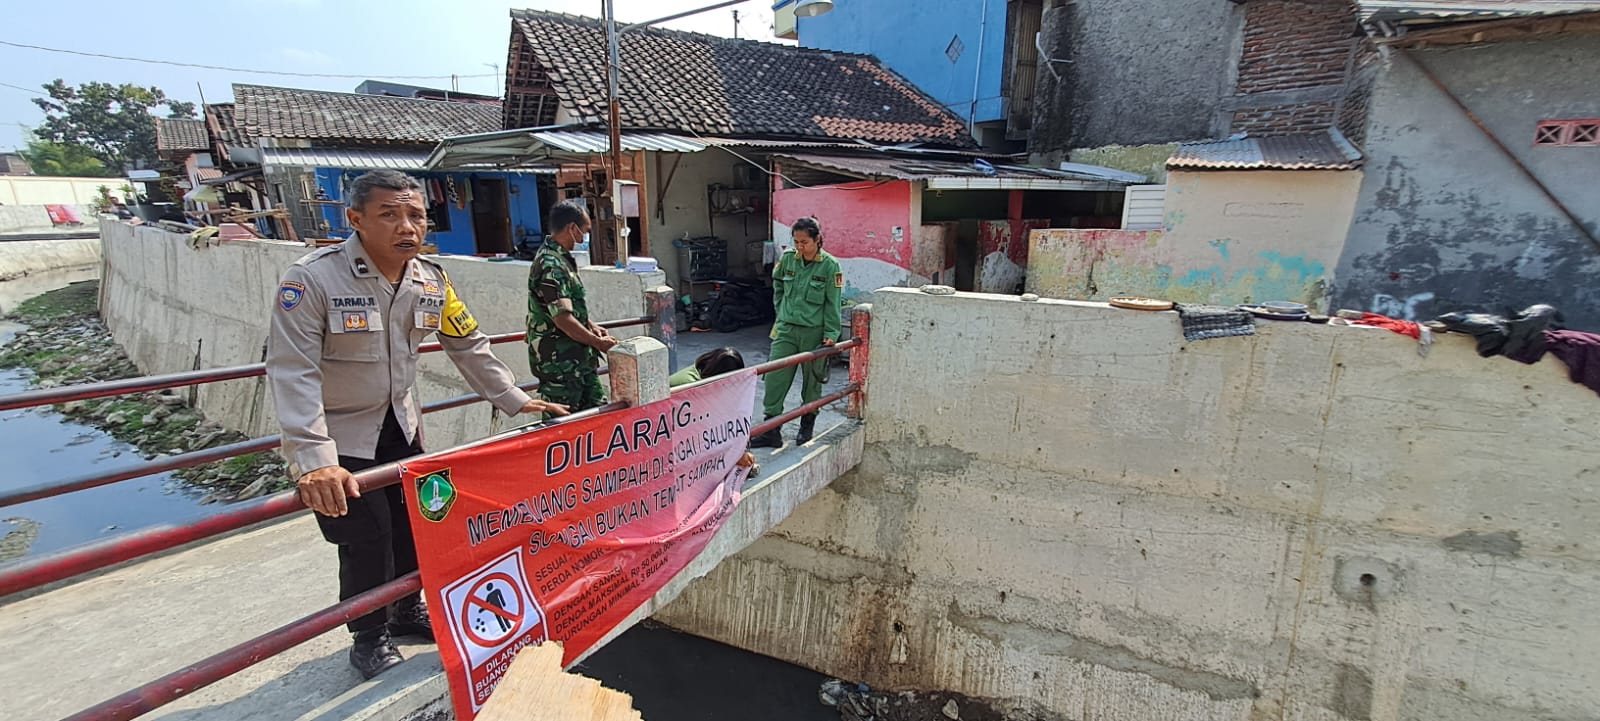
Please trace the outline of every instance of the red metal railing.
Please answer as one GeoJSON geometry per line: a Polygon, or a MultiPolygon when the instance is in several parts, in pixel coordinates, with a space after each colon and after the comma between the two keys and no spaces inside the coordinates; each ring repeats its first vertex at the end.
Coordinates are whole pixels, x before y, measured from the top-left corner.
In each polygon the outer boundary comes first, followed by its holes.
{"type": "MultiPolygon", "coordinates": [[[[88,474],[75,478],[51,482],[0,492],[0,508],[150,475],[193,467],[230,458],[275,449],[282,443],[279,434],[178,454],[120,468],[88,474]]],[[[467,394],[423,405],[420,412],[426,414],[463,406],[483,400],[478,394],[467,394]]],[[[526,391],[535,391],[539,385],[536,380],[518,386],[526,391]]]]}
{"type": "MultiPolygon", "coordinates": [[[[68,721],[126,721],[155,709],[419,590],[421,586],[418,574],[412,573],[195,663],[68,717],[68,721]]],[[[306,509],[294,490],[242,503],[224,512],[184,526],[151,529],[0,569],[0,597],[243,528],[306,509]]],[[[83,478],[22,491],[28,500],[105,484],[172,468],[155,468],[179,461],[178,468],[276,447],[278,437],[267,437],[164,459],[133,468],[102,474],[107,478],[83,478]]],[[[756,435],[841,399],[858,397],[862,388],[856,366],[865,363],[865,354],[852,354],[852,382],[843,389],[755,426],[751,432],[756,435]]],[[[864,336],[834,346],[770,361],[754,367],[757,375],[829,357],[854,349],[866,348],[864,336]]],[[[398,461],[353,474],[363,494],[399,482],[398,461]]],[[[614,403],[547,422],[542,427],[627,408],[627,403],[614,403]]],[[[473,394],[428,404],[425,413],[457,407],[483,399],[473,394]]],[[[520,339],[521,334],[505,334],[498,342],[520,339]]],[[[635,319],[607,327],[650,321],[635,319]]]]}
{"type": "MultiPolygon", "coordinates": [[[[261,376],[265,375],[265,363],[244,365],[174,373],[34,390],[0,397],[0,411],[19,409],[75,401],[206,384],[261,376]]],[[[647,324],[656,320],[652,315],[597,323],[605,329],[647,324]]],[[[525,331],[488,336],[491,344],[496,344],[521,341],[525,339],[525,331]]],[[[443,349],[441,343],[431,342],[419,345],[419,353],[435,352],[443,349]]]]}

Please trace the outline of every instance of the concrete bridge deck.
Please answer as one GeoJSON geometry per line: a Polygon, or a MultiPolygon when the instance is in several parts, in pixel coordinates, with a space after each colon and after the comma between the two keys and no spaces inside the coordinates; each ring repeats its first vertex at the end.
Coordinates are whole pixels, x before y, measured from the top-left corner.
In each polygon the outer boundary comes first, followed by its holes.
{"type": "MultiPolygon", "coordinates": [[[[118,568],[0,606],[0,707],[12,721],[53,721],[337,602],[335,553],[322,539],[308,513],[118,568]]],[[[449,707],[438,654],[433,644],[401,644],[407,662],[367,683],[345,661],[350,637],[341,627],[160,709],[146,718],[312,721],[355,719],[386,721],[428,717],[449,707]]],[[[751,543],[861,459],[863,433],[859,423],[847,422],[818,437],[814,443],[762,459],[763,473],[746,488],[743,502],[699,558],[604,640],[608,641],[675,598],[690,582],[751,543]]]]}

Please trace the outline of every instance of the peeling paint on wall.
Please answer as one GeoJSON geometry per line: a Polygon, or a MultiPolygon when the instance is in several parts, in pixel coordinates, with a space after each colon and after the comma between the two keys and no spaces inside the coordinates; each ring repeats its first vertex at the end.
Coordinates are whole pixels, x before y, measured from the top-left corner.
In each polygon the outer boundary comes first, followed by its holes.
{"type": "Polygon", "coordinates": [[[1416,69],[1415,61],[1427,65],[1591,230],[1600,230],[1600,185],[1594,181],[1600,164],[1600,147],[1530,147],[1538,119],[1600,117],[1600,94],[1594,93],[1593,78],[1600,74],[1600,57],[1593,34],[1577,33],[1528,41],[1410,51],[1411,60],[1396,57],[1374,85],[1366,150],[1369,168],[1346,246],[1338,264],[1337,305],[1424,320],[1452,311],[1513,312],[1539,302],[1557,306],[1571,328],[1600,331],[1600,254],[1481,132],[1416,69]]]}

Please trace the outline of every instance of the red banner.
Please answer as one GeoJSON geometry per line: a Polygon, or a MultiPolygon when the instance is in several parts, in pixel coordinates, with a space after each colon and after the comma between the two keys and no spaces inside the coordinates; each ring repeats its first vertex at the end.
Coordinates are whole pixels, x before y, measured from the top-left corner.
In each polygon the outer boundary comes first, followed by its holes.
{"type": "Polygon", "coordinates": [[[403,466],[403,479],[416,540],[425,596],[459,720],[472,720],[521,647],[551,639],[564,641],[564,664],[570,664],[664,586],[698,554],[736,506],[747,471],[736,464],[748,445],[757,376],[749,370],[674,394],[669,400],[523,433],[459,451],[422,457],[403,466]]]}

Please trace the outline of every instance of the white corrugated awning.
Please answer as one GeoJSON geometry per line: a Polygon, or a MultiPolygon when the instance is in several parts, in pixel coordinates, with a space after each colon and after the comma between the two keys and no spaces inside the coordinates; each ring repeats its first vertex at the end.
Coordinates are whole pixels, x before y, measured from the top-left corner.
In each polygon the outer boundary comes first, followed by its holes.
{"type": "MultiPolygon", "coordinates": [[[[426,160],[425,167],[429,170],[501,170],[535,168],[554,168],[563,163],[578,161],[609,152],[609,137],[605,130],[574,129],[570,126],[520,129],[448,138],[438,144],[426,160]]],[[[703,151],[708,145],[690,138],[666,133],[626,132],[622,136],[622,150],[631,152],[642,151],[686,153],[703,151]]]]}
{"type": "Polygon", "coordinates": [[[426,152],[413,150],[353,149],[328,148],[263,148],[262,153],[263,165],[268,165],[354,169],[390,169],[404,171],[422,171],[428,156],[426,152]]]}

